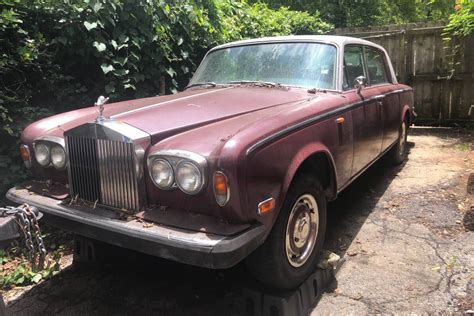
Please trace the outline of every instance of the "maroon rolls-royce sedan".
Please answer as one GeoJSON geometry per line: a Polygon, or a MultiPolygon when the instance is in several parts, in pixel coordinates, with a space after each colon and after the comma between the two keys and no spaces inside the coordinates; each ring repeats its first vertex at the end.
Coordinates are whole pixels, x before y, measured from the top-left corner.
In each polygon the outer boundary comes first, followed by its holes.
{"type": "Polygon", "coordinates": [[[46,118],[27,126],[22,135],[21,154],[27,168],[31,168],[35,180],[12,188],[6,195],[11,201],[37,206],[50,222],[80,235],[176,261],[211,268],[227,268],[245,260],[257,279],[268,285],[284,289],[297,286],[314,270],[326,231],[326,201],[331,200],[380,157],[386,154],[397,164],[405,160],[407,130],[412,121],[413,92],[410,87],[398,84],[389,57],[383,48],[365,40],[334,36],[293,36],[256,39],[231,43],[214,48],[205,57],[186,89],[178,94],[106,104],[107,98],[101,97],[94,106],[46,118]]]}

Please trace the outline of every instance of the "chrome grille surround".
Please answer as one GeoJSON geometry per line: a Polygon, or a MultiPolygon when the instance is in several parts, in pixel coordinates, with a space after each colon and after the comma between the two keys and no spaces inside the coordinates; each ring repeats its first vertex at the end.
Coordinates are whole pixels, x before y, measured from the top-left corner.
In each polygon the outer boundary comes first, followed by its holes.
{"type": "Polygon", "coordinates": [[[146,201],[146,194],[143,174],[144,160],[144,151],[138,142],[149,141],[150,135],[127,124],[113,120],[102,120],[79,126],[65,132],[66,149],[69,157],[68,168],[69,185],[72,199],[79,199],[114,208],[138,211],[146,201]]]}

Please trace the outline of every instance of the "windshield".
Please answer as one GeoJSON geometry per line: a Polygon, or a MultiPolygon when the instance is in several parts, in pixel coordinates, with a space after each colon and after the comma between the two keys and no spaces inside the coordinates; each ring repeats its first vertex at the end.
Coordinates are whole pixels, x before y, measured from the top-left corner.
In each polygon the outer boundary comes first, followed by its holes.
{"type": "Polygon", "coordinates": [[[336,49],[333,45],[318,43],[271,43],[267,44],[249,45],[220,49],[209,53],[200,66],[189,84],[194,85],[207,83],[220,84],[240,82],[252,82],[259,81],[311,88],[330,89],[336,90],[335,76],[336,70],[336,49]]]}

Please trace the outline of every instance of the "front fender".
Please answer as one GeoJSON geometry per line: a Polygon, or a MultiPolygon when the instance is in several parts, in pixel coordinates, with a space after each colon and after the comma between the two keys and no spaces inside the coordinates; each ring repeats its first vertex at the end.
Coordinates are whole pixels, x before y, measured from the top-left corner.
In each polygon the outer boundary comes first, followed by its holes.
{"type": "Polygon", "coordinates": [[[314,155],[323,154],[328,161],[330,170],[329,169],[331,179],[330,184],[330,192],[331,197],[336,194],[337,182],[336,180],[337,178],[334,159],[326,145],[325,145],[320,142],[314,142],[308,144],[299,150],[292,160],[284,180],[282,188],[282,194],[281,198],[284,199],[289,188],[296,174],[296,173],[306,160],[314,155]]]}
{"type": "Polygon", "coordinates": [[[329,132],[325,123],[313,125],[286,136],[278,139],[248,156],[246,163],[246,196],[247,198],[243,205],[247,205],[247,216],[250,220],[261,222],[267,227],[271,228],[277,217],[283,204],[289,188],[296,174],[303,163],[316,154],[323,154],[330,168],[330,191],[336,193],[336,173],[334,161],[329,146],[325,145],[325,141],[331,142],[333,134],[330,129],[329,132]],[[269,198],[274,198],[276,201],[276,206],[273,212],[260,216],[258,213],[258,204],[269,198]],[[318,135],[318,139],[315,139],[315,135],[318,135]]]}

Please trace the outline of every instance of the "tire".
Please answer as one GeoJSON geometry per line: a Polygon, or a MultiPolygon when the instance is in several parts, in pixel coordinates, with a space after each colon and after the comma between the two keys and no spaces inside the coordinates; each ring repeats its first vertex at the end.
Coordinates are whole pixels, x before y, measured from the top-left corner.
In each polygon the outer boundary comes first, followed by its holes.
{"type": "Polygon", "coordinates": [[[396,144],[392,147],[388,153],[388,157],[391,164],[398,165],[404,162],[407,157],[407,137],[409,128],[408,119],[405,117],[401,124],[399,128],[399,136],[396,144]]]}
{"type": "Polygon", "coordinates": [[[247,266],[256,279],[265,285],[274,289],[285,290],[292,289],[300,285],[315,269],[319,259],[324,239],[326,226],[326,198],[322,186],[318,180],[312,177],[300,176],[292,183],[279,215],[269,235],[263,245],[259,248],[246,259],[247,266]]]}

